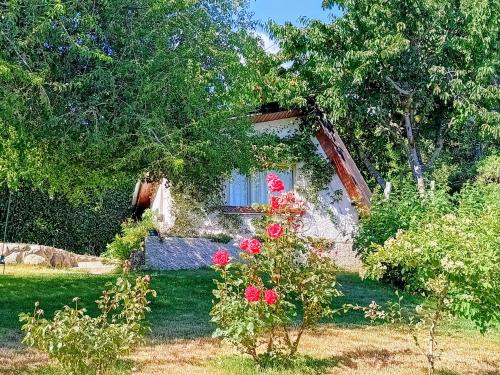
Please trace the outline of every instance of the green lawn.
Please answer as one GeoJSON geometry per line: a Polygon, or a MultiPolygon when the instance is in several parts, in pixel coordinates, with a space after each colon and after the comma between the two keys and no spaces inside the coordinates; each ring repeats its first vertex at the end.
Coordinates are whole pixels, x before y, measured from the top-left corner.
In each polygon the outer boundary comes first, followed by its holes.
{"type": "MultiPolygon", "coordinates": [[[[80,304],[87,308],[91,315],[96,313],[96,306],[94,302],[109,282],[113,282],[118,275],[91,275],[82,273],[61,271],[52,273],[15,272],[0,277],[0,329],[19,329],[18,316],[20,312],[32,311],[35,301],[39,301],[46,316],[51,317],[54,311],[61,308],[66,304],[70,304],[73,297],[80,297],[80,304]]],[[[152,312],[149,317],[152,324],[154,336],[164,339],[201,337],[210,335],[213,328],[208,320],[212,299],[213,278],[217,275],[210,269],[191,271],[153,272],[151,286],[159,293],[152,305],[152,312]]],[[[374,300],[381,304],[394,297],[394,292],[389,286],[368,280],[362,280],[357,274],[344,272],[338,275],[338,284],[345,296],[335,299],[334,307],[339,307],[347,303],[365,306],[374,300]]],[[[371,323],[364,318],[361,310],[336,316],[329,321],[341,325],[366,325],[371,323]]],[[[406,303],[415,303],[415,299],[410,297],[406,303]]]]}

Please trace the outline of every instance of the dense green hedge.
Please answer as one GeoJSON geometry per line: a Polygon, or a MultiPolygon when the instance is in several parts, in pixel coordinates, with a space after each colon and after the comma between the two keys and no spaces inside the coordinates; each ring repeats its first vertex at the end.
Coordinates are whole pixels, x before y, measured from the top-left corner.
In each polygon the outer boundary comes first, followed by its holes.
{"type": "MultiPolygon", "coordinates": [[[[131,196],[134,186],[128,186],[106,193],[102,197],[92,202],[75,205],[63,197],[50,197],[45,193],[32,189],[23,189],[19,191],[13,192],[10,214],[7,229],[7,242],[16,242],[35,243],[57,247],[83,254],[93,254],[97,255],[104,251],[107,243],[112,241],[114,237],[121,229],[120,225],[123,220],[131,215],[131,196]]],[[[7,208],[9,192],[5,189],[0,189],[0,233],[3,239],[3,234],[7,208]]]]}

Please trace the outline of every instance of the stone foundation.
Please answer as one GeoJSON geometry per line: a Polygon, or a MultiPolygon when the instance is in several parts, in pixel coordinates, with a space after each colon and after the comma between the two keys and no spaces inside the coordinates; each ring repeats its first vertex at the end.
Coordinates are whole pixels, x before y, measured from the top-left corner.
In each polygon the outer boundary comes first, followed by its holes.
{"type": "MultiPolygon", "coordinates": [[[[145,242],[145,263],[147,268],[154,270],[170,270],[193,269],[211,267],[213,254],[220,248],[227,249],[232,258],[239,258],[239,254],[240,250],[235,242],[225,244],[215,243],[207,239],[199,238],[186,238],[168,237],[162,238],[155,236],[149,236],[145,242]]],[[[327,255],[331,257],[340,268],[355,269],[361,267],[361,262],[352,249],[352,243],[336,243],[333,249],[327,252],[327,255]]]]}
{"type": "Polygon", "coordinates": [[[225,244],[215,243],[207,239],[199,238],[185,238],[169,237],[161,238],[157,236],[149,236],[145,242],[145,258],[146,267],[153,270],[170,270],[197,269],[211,266],[213,254],[220,248],[224,248],[230,253],[233,258],[239,258],[239,249],[235,247],[233,243],[225,244]]]}

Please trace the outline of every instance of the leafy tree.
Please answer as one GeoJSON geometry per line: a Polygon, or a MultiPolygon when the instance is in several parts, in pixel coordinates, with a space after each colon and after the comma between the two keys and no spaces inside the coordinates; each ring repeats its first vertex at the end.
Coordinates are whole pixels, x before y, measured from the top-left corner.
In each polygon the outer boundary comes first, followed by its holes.
{"type": "Polygon", "coordinates": [[[254,88],[261,64],[265,64],[265,54],[256,38],[250,32],[252,26],[243,1],[219,0],[183,0],[169,1],[137,0],[110,0],[67,2],[59,0],[26,1],[0,2],[0,178],[0,182],[15,188],[25,181],[52,191],[70,192],[77,196],[147,174],[151,178],[166,177],[175,184],[194,184],[204,192],[210,191],[234,166],[247,171],[253,160],[247,135],[251,123],[243,115],[261,99],[254,88]]]}
{"type": "Polygon", "coordinates": [[[443,163],[456,166],[454,173],[460,177],[455,182],[461,184],[470,174],[469,170],[488,148],[498,144],[500,129],[498,73],[498,42],[500,3],[492,0],[418,0],[409,2],[393,0],[324,0],[324,7],[330,8],[337,4],[343,11],[343,15],[327,24],[317,21],[308,21],[303,29],[288,24],[281,26],[271,24],[270,29],[283,48],[277,62],[292,61],[291,67],[280,66],[277,73],[269,76],[267,89],[282,102],[304,105],[311,94],[319,106],[326,110],[343,135],[358,151],[357,159],[363,161],[374,178],[383,188],[387,178],[393,179],[410,170],[421,194],[427,189],[424,176],[443,163]]]}

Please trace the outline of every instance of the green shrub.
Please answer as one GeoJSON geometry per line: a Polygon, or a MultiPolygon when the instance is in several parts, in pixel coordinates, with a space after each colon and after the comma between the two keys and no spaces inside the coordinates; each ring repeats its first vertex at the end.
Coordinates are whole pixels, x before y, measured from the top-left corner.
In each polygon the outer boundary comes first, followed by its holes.
{"type": "MultiPolygon", "coordinates": [[[[289,360],[295,357],[302,334],[307,330],[313,328],[322,318],[332,314],[331,305],[332,299],[341,294],[336,288],[336,268],[332,260],[300,234],[302,216],[305,212],[303,203],[292,192],[271,197],[271,205],[265,207],[265,216],[261,224],[264,229],[258,236],[263,242],[256,239],[246,239],[240,243],[242,262],[232,262],[227,251],[221,249],[214,254],[214,268],[220,275],[214,294],[216,301],[211,312],[213,322],[218,326],[214,336],[222,337],[236,346],[241,352],[249,355],[258,363],[263,364],[281,359],[289,360]]],[[[277,178],[269,180],[280,188],[284,188],[277,178]]]]}
{"type": "Polygon", "coordinates": [[[500,183],[500,155],[494,155],[489,156],[483,160],[478,164],[478,180],[484,182],[493,182],[500,183]]]}
{"type": "Polygon", "coordinates": [[[500,321],[500,240],[500,184],[487,184],[477,183],[464,187],[458,198],[458,207],[450,213],[437,217],[428,218],[415,227],[400,232],[394,237],[386,241],[384,245],[374,245],[374,251],[365,258],[369,275],[376,278],[384,276],[388,267],[397,268],[408,291],[424,295],[426,302],[418,314],[422,324],[427,324],[429,335],[426,354],[430,373],[434,372],[436,334],[439,322],[448,315],[470,319],[483,332],[500,321]]]}
{"type": "Polygon", "coordinates": [[[224,244],[226,244],[230,243],[233,239],[230,235],[223,233],[220,233],[216,234],[209,234],[202,236],[213,242],[224,244]]]}
{"type": "Polygon", "coordinates": [[[423,219],[427,216],[448,212],[451,208],[450,198],[447,192],[439,190],[424,198],[420,196],[416,188],[406,186],[392,192],[389,199],[385,199],[383,195],[379,192],[373,196],[372,205],[369,215],[361,218],[359,230],[354,241],[354,248],[363,259],[374,249],[373,245],[383,245],[388,238],[392,237],[400,230],[412,229],[418,227],[423,219]]]}
{"type": "Polygon", "coordinates": [[[114,240],[108,245],[104,256],[119,260],[128,260],[132,252],[143,249],[145,239],[148,235],[149,231],[155,229],[155,225],[152,211],[148,209],[144,213],[140,221],[134,221],[129,219],[122,223],[122,233],[116,235],[114,240]]]}
{"type": "Polygon", "coordinates": [[[66,306],[61,310],[55,312],[53,320],[43,318],[44,313],[37,301],[33,314],[26,313],[20,314],[20,319],[24,333],[23,343],[27,345],[48,353],[50,357],[56,359],[65,372],[70,375],[93,374],[106,374],[116,363],[119,357],[130,353],[143,339],[149,328],[145,322],[145,314],[150,311],[148,296],[156,296],[156,292],[149,288],[149,276],[137,278],[134,285],[124,278],[119,278],[114,286],[103,292],[101,298],[96,302],[101,312],[98,317],[91,317],[86,314],[86,310],[78,307],[78,299],[74,298],[75,308],[66,306]]]}
{"type": "MultiPolygon", "coordinates": [[[[82,254],[86,253],[95,255],[99,255],[105,250],[106,246],[120,230],[120,224],[123,220],[131,215],[131,192],[134,186],[125,186],[116,190],[104,192],[102,197],[88,202],[82,202],[76,205],[62,196],[57,195],[52,197],[45,193],[35,189],[26,188],[12,192],[12,199],[7,231],[7,241],[41,244],[61,248],[82,254]]],[[[0,188],[0,233],[3,234],[9,197],[9,190],[0,188]]]]}

